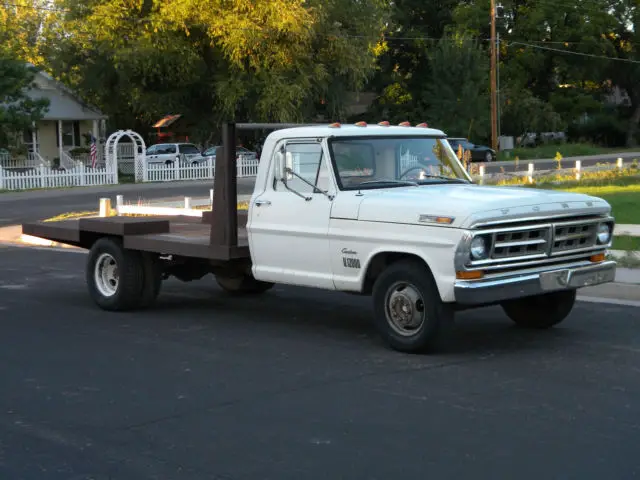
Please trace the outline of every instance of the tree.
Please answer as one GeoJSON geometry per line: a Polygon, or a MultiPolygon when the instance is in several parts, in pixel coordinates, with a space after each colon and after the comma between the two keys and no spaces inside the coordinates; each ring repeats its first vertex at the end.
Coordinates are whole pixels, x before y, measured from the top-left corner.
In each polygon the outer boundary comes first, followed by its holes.
{"type": "Polygon", "coordinates": [[[478,42],[468,38],[444,36],[429,55],[429,73],[423,89],[414,95],[418,104],[427,105],[427,115],[430,125],[443,130],[453,136],[468,136],[478,141],[486,141],[490,133],[489,114],[489,63],[486,49],[478,42]]]}
{"type": "Polygon", "coordinates": [[[49,103],[48,99],[32,99],[24,92],[31,86],[34,75],[34,68],[4,51],[0,50],[0,147],[12,147],[15,136],[32,126],[33,122],[41,119],[47,108],[49,103]]]}
{"type": "Polygon", "coordinates": [[[142,129],[167,113],[180,113],[191,120],[202,141],[223,120],[240,119],[244,121],[307,121],[324,112],[336,116],[344,115],[345,96],[351,91],[360,89],[374,69],[377,41],[384,22],[385,1],[379,0],[237,0],[231,3],[223,0],[180,0],[131,2],[127,0],[95,0],[81,5],[70,0],[58,0],[57,7],[63,11],[56,22],[51,22],[42,50],[54,75],[70,85],[89,101],[107,113],[116,125],[142,129]]]}

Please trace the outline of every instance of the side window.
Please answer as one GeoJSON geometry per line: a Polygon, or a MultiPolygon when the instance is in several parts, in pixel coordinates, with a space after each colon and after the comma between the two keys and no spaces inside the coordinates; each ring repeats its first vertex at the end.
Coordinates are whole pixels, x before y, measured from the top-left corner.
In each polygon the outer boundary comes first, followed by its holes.
{"type": "Polygon", "coordinates": [[[330,184],[328,167],[321,144],[316,142],[310,143],[293,143],[286,146],[285,155],[287,159],[286,162],[294,173],[287,175],[287,186],[280,181],[275,182],[275,191],[288,191],[293,190],[299,193],[304,194],[318,193],[318,189],[324,192],[328,190],[330,184]]]}
{"type": "Polygon", "coordinates": [[[157,147],[155,146],[151,146],[150,148],[146,150],[146,154],[148,155],[152,155],[157,154],[157,147]]]}

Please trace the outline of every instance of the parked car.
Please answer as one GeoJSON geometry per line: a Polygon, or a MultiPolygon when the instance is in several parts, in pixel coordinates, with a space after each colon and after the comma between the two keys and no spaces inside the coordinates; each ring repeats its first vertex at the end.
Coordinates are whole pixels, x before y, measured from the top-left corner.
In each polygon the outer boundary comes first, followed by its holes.
{"type": "Polygon", "coordinates": [[[202,155],[200,151],[196,145],[188,143],[162,143],[153,145],[146,150],[146,160],[148,164],[155,164],[162,163],[167,165],[171,165],[182,157],[186,163],[198,164],[206,160],[202,155]]]}
{"type": "Polygon", "coordinates": [[[469,150],[471,153],[471,161],[477,161],[490,162],[495,160],[496,156],[496,151],[487,146],[478,145],[471,143],[467,138],[447,138],[448,142],[456,153],[460,144],[464,151],[469,150]]]}
{"type": "MultiPolygon", "coordinates": [[[[253,159],[257,158],[257,153],[246,148],[241,146],[236,146],[236,152],[238,157],[243,156],[246,158],[253,159]]],[[[217,150],[220,146],[212,146],[207,149],[202,153],[203,157],[211,157],[215,160],[217,150]]]]}

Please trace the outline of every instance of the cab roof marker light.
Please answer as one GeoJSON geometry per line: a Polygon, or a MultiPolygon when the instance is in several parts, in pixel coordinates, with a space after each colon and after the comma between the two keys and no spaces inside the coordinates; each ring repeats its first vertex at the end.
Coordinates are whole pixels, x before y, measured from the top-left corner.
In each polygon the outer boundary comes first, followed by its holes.
{"type": "Polygon", "coordinates": [[[382,121],[377,124],[380,126],[390,126],[390,122],[388,121],[382,121]]]}
{"type": "Polygon", "coordinates": [[[421,123],[417,125],[416,126],[416,127],[421,128],[428,128],[428,124],[426,122],[422,122],[424,123],[421,123]]]}
{"type": "Polygon", "coordinates": [[[340,128],[341,126],[342,125],[338,122],[336,122],[331,124],[330,123],[329,128],[340,128]]]}
{"type": "Polygon", "coordinates": [[[410,122],[406,121],[404,122],[402,122],[398,125],[401,126],[405,127],[409,127],[411,126],[410,122]]]}
{"type": "Polygon", "coordinates": [[[367,123],[363,121],[360,121],[354,124],[356,125],[354,126],[365,127],[367,126],[367,123]]]}

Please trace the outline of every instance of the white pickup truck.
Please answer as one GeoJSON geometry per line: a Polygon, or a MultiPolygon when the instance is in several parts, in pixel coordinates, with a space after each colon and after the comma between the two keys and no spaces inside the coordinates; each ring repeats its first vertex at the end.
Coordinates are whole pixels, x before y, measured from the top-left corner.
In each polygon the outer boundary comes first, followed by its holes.
{"type": "MultiPolygon", "coordinates": [[[[195,225],[184,219],[147,219],[115,217],[79,220],[76,235],[66,234],[66,242],[90,249],[86,276],[92,298],[104,309],[119,310],[151,305],[157,296],[161,279],[173,275],[186,281],[212,273],[225,290],[238,294],[261,294],[275,284],[289,284],[372,296],[374,322],[383,339],[394,349],[407,352],[431,350],[448,336],[456,310],[500,304],[508,317],[521,327],[548,328],[564,320],[573,309],[577,288],[614,281],[616,264],[605,257],[615,227],[608,202],[586,195],[521,187],[493,187],[474,184],[440,130],[419,126],[368,125],[361,123],[274,128],[264,143],[255,187],[246,216],[236,211],[235,146],[236,124],[225,124],[221,164],[217,165],[213,213],[195,225]]],[[[65,241],[61,226],[24,225],[30,234],[65,241]]]]}

